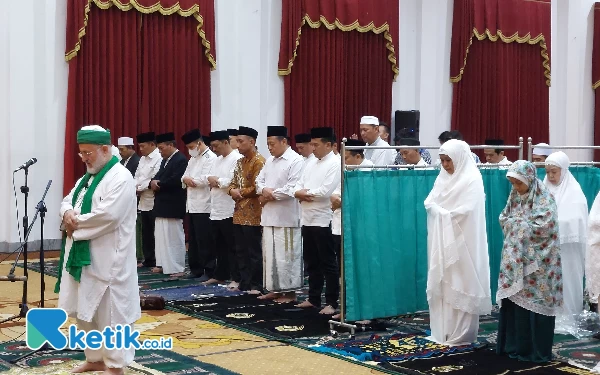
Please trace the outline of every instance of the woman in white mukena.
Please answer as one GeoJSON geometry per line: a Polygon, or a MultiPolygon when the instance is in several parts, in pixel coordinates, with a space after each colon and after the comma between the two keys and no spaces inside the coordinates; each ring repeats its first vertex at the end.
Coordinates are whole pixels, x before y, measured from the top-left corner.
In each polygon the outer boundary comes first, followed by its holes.
{"type": "Polygon", "coordinates": [[[442,168],[429,195],[424,203],[427,211],[428,246],[428,265],[427,296],[429,305],[431,332],[431,340],[441,344],[455,346],[468,344],[476,341],[479,325],[479,316],[489,314],[492,307],[491,299],[489,262],[485,210],[485,195],[482,177],[472,157],[469,146],[463,141],[449,140],[440,147],[440,157],[442,168]]]}
{"type": "Polygon", "coordinates": [[[569,171],[570,161],[567,155],[563,152],[555,152],[548,156],[545,162],[546,174],[544,183],[555,198],[558,210],[560,253],[562,264],[564,313],[557,317],[555,331],[561,333],[569,333],[569,327],[573,327],[574,315],[583,312],[583,282],[584,274],[587,231],[588,209],[587,201],[580,185],[569,171]]]}

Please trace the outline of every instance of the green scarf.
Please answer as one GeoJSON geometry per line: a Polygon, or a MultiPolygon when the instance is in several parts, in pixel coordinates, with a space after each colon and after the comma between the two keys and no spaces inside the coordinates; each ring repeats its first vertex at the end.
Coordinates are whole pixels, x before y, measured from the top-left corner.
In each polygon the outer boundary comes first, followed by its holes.
{"type": "MultiPolygon", "coordinates": [[[[74,241],[67,260],[66,269],[73,277],[78,282],[80,282],[82,268],[91,264],[89,240],[83,240],[79,241],[74,241]]],[[[86,214],[91,212],[93,195],[98,185],[108,171],[115,165],[120,162],[114,155],[110,160],[94,177],[95,177],[85,194],[82,201],[81,214],[86,214]]],[[[66,240],[66,233],[63,233],[62,243],[60,257],[57,282],[55,286],[55,293],[60,292],[60,285],[64,261],[64,257],[66,240]]],[[[74,208],[79,195],[84,186],[86,186],[92,175],[87,172],[73,193],[72,202],[74,208]]]]}

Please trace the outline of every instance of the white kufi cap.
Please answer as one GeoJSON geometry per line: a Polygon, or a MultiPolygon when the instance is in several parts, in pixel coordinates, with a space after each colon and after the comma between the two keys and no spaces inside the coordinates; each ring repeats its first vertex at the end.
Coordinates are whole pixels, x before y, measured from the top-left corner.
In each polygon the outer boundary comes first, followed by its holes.
{"type": "Polygon", "coordinates": [[[366,124],[379,126],[379,120],[377,117],[373,116],[363,116],[361,119],[360,125],[361,124],[366,124]]]}
{"type": "Polygon", "coordinates": [[[538,146],[544,146],[548,147],[549,145],[545,143],[539,143],[539,144],[535,146],[532,152],[532,154],[536,155],[540,155],[549,156],[551,153],[552,155],[552,149],[548,148],[538,148],[538,146]]]}
{"type": "Polygon", "coordinates": [[[118,139],[118,146],[133,146],[134,144],[133,138],[129,137],[121,137],[119,138],[118,139]]]}

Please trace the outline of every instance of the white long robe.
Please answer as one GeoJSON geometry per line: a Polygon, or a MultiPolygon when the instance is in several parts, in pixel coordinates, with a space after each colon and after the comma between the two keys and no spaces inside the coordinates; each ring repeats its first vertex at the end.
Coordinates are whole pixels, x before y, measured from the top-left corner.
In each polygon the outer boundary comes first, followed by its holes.
{"type": "Polygon", "coordinates": [[[589,294],[591,303],[598,303],[598,298],[600,295],[600,192],[595,199],[589,214],[587,237],[587,246],[585,268],[586,288],[589,294]]]}
{"type": "MultiPolygon", "coordinates": [[[[137,270],[135,233],[136,223],[136,204],[135,183],[131,174],[122,164],[116,164],[106,174],[97,187],[92,198],[92,208],[89,214],[80,214],[81,203],[74,208],[71,203],[72,197],[79,180],[61,204],[60,213],[61,219],[66,211],[73,209],[77,212],[78,228],[73,234],[73,240],[90,240],[90,250],[91,264],[83,268],[79,284],[63,267],[58,307],[64,309],[71,316],[90,323],[98,309],[110,309],[111,324],[132,324],[141,317],[137,270]],[[106,291],[110,289],[110,297],[106,305],[99,305],[106,291]]],[[[64,265],[66,265],[72,242],[69,238],[65,247],[64,265]]],[[[83,199],[84,190],[79,195],[79,203],[83,199]]]]}
{"type": "Polygon", "coordinates": [[[485,197],[482,178],[471,156],[469,147],[464,141],[450,140],[441,147],[440,153],[449,156],[453,161],[455,170],[452,175],[442,169],[430,194],[425,201],[427,213],[428,243],[428,273],[427,290],[431,327],[431,340],[443,344],[453,346],[468,344],[476,341],[479,323],[478,319],[479,315],[490,314],[492,305],[491,300],[489,264],[485,218],[485,197]]]}
{"type": "Polygon", "coordinates": [[[579,184],[569,171],[570,161],[567,155],[560,151],[551,154],[546,160],[546,164],[561,168],[561,178],[557,185],[550,182],[547,177],[543,181],[553,195],[556,201],[558,212],[560,244],[560,251],[562,267],[563,287],[564,313],[557,317],[555,332],[561,333],[572,333],[575,328],[575,315],[583,312],[583,283],[585,264],[585,256],[587,237],[588,206],[586,198],[579,184]]]}

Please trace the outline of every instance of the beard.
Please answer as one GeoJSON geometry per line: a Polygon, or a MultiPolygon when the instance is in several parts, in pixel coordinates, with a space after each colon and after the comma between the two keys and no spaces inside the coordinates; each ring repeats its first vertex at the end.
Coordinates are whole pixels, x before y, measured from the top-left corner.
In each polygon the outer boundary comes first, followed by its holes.
{"type": "Polygon", "coordinates": [[[111,155],[110,154],[108,158],[103,155],[99,155],[97,159],[92,165],[93,166],[88,166],[86,163],[87,173],[93,175],[97,174],[106,164],[107,164],[110,159],[111,155]]]}

